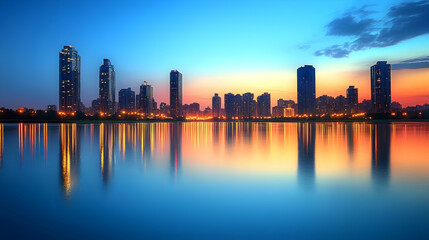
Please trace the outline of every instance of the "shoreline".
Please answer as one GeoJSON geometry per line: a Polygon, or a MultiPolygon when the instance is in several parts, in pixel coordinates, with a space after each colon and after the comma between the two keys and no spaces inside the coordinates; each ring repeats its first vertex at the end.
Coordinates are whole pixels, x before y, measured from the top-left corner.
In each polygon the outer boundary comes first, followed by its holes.
{"type": "Polygon", "coordinates": [[[263,119],[241,120],[170,120],[172,119],[166,120],[44,120],[22,119],[0,119],[0,124],[17,123],[32,123],[37,124],[52,123],[68,123],[87,124],[110,123],[186,123],[199,122],[222,123],[244,123],[248,122],[253,123],[265,122],[270,123],[303,123],[307,122],[311,123],[315,123],[322,122],[320,123],[338,122],[351,123],[355,122],[378,123],[390,123],[423,122],[429,122],[429,119],[263,119]]]}

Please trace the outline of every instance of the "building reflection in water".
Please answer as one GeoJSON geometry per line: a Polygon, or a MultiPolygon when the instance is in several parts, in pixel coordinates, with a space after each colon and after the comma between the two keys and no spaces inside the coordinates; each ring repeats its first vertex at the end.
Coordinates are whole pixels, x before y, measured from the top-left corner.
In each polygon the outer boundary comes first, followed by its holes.
{"type": "Polygon", "coordinates": [[[354,150],[355,152],[354,147],[356,143],[355,140],[355,134],[353,128],[353,123],[346,123],[346,128],[347,140],[347,144],[349,159],[352,160],[353,160],[354,150]]]}
{"type": "Polygon", "coordinates": [[[80,131],[76,124],[60,124],[59,130],[60,152],[60,163],[61,183],[64,194],[67,197],[69,197],[72,189],[77,183],[79,173],[80,163],[80,131]]]}
{"type": "Polygon", "coordinates": [[[0,167],[2,167],[2,164],[4,156],[4,125],[2,124],[0,124],[0,167]]]}
{"type": "Polygon", "coordinates": [[[315,123],[298,123],[297,133],[298,137],[298,184],[305,186],[313,186],[315,181],[315,123]]]}
{"type": "Polygon", "coordinates": [[[138,127],[140,136],[141,156],[143,160],[144,167],[146,167],[147,161],[150,160],[154,150],[155,135],[154,131],[156,130],[154,128],[155,124],[145,123],[140,123],[138,127]]]}
{"type": "Polygon", "coordinates": [[[101,123],[99,129],[100,127],[99,134],[99,141],[100,159],[100,163],[101,177],[104,183],[108,184],[112,176],[113,169],[115,162],[115,142],[116,124],[107,124],[101,123]]]}
{"type": "Polygon", "coordinates": [[[180,173],[182,158],[182,130],[183,124],[179,122],[175,123],[171,123],[170,128],[170,165],[171,171],[174,176],[175,180],[177,177],[179,171],[180,173]]]}
{"type": "Polygon", "coordinates": [[[382,123],[378,124],[374,124],[371,129],[372,149],[372,164],[371,173],[373,182],[381,186],[385,186],[389,183],[390,175],[390,161],[391,139],[391,128],[390,124],[386,123],[382,123]]]}

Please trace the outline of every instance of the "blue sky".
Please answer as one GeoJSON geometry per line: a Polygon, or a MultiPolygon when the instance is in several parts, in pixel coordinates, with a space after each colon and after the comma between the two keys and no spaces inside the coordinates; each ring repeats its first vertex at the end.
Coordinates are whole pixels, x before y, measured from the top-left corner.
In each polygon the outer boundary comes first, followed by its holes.
{"type": "MultiPolygon", "coordinates": [[[[1,1],[0,6],[0,69],[2,73],[0,81],[0,105],[13,108],[24,106],[43,109],[48,104],[58,104],[58,53],[64,45],[72,45],[78,50],[82,60],[81,90],[83,103],[88,106],[98,95],[98,70],[103,58],[110,58],[115,67],[117,79],[117,90],[131,86],[135,91],[143,81],[147,81],[154,86],[156,102],[168,101],[168,78],[170,69],[177,69],[184,74],[184,85],[185,103],[197,101],[207,106],[214,91],[223,94],[229,92],[243,93],[249,91],[259,94],[265,91],[271,92],[273,101],[280,98],[296,99],[296,68],[305,64],[314,64],[318,73],[318,96],[323,94],[338,95],[349,85],[356,85],[363,90],[369,88],[363,77],[369,66],[379,60],[387,60],[394,63],[409,59],[428,56],[428,35],[423,32],[392,45],[379,47],[367,46],[362,50],[352,51],[346,56],[339,57],[338,53],[351,50],[344,48],[346,42],[360,38],[362,31],[377,31],[392,6],[400,5],[405,1],[349,1],[101,1],[1,1]],[[348,32],[342,28],[347,19],[341,17],[351,15],[355,21],[365,20],[348,32]],[[327,49],[334,45],[342,47],[335,57],[329,55],[327,49]],[[340,25],[328,25],[338,18],[340,25]],[[365,9],[362,15],[358,9],[365,9]]],[[[429,76],[426,71],[418,76],[429,76]]],[[[362,91],[362,96],[370,95],[362,91]]]]}

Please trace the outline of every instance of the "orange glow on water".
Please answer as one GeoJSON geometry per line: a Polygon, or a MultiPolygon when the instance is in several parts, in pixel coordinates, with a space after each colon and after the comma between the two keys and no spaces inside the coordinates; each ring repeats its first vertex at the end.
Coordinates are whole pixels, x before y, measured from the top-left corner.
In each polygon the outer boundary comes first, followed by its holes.
{"type": "MultiPolygon", "coordinates": [[[[145,170],[148,161],[153,165],[170,169],[175,178],[179,178],[182,172],[208,177],[227,172],[233,175],[278,176],[290,178],[305,179],[312,181],[317,178],[326,180],[343,178],[354,179],[365,179],[386,182],[397,179],[429,178],[429,157],[425,146],[429,146],[429,123],[400,123],[382,124],[333,122],[327,123],[279,123],[257,122],[202,122],[158,123],[130,123],[89,125],[91,131],[84,132],[85,139],[98,142],[100,162],[100,169],[102,180],[107,182],[113,176],[116,154],[124,162],[138,160],[145,170]],[[99,129],[99,135],[94,135],[95,129],[99,129]]],[[[79,176],[81,127],[75,124],[59,124],[59,134],[61,181],[65,195],[69,195],[79,176]]],[[[32,152],[36,155],[41,150],[47,156],[48,124],[18,124],[18,149],[20,162],[32,152]],[[30,146],[25,147],[27,139],[30,146]]],[[[4,125],[0,125],[0,159],[4,164],[4,125]]]]}

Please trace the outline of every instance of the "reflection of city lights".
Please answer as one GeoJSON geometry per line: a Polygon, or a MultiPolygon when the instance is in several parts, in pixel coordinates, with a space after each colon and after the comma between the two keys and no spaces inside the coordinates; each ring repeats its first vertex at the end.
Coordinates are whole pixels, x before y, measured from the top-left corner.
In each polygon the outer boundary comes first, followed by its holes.
{"type": "Polygon", "coordinates": [[[69,196],[71,191],[72,185],[72,177],[73,165],[78,164],[79,159],[78,158],[78,149],[77,128],[76,124],[60,124],[59,133],[60,137],[61,174],[62,183],[64,191],[66,196],[69,196]]]}

